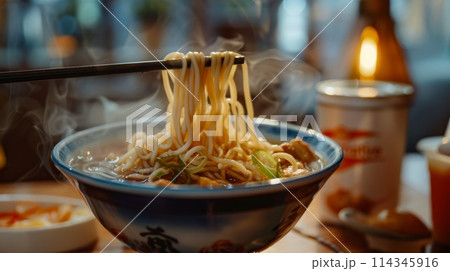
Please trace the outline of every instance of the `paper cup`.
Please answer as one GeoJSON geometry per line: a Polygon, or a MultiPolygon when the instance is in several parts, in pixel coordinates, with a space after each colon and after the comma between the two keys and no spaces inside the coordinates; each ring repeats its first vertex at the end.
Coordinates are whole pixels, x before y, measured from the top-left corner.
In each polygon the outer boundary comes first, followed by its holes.
{"type": "Polygon", "coordinates": [[[337,216],[340,210],[347,207],[352,207],[366,213],[396,206],[398,201],[400,182],[401,164],[405,149],[408,114],[408,109],[413,97],[414,90],[408,85],[376,81],[340,80],[328,80],[318,84],[317,120],[322,133],[330,137],[340,144],[344,152],[344,159],[342,165],[326,184],[319,195],[319,202],[322,219],[329,222],[340,223],[337,216]]]}

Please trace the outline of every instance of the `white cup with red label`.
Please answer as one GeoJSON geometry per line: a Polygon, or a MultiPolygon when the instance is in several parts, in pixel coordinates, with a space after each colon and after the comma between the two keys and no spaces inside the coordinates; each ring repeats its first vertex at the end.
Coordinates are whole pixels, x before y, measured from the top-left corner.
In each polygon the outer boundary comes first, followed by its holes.
{"type": "Polygon", "coordinates": [[[326,222],[339,223],[338,214],[341,209],[351,207],[367,214],[386,208],[391,208],[397,205],[399,196],[401,165],[405,149],[409,106],[412,101],[414,93],[413,88],[409,85],[378,81],[340,80],[329,80],[318,83],[318,100],[316,116],[321,130],[323,134],[335,140],[344,150],[344,160],[337,172],[332,176],[322,189],[317,200],[319,205],[321,218],[326,222]]]}

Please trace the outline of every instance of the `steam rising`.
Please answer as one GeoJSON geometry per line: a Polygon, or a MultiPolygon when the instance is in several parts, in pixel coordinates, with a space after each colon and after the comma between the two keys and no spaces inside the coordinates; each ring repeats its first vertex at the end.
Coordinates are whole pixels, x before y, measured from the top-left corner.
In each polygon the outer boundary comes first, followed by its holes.
{"type": "MultiPolygon", "coordinates": [[[[167,104],[159,73],[146,73],[103,77],[82,78],[44,82],[0,86],[0,143],[1,144],[7,131],[18,122],[30,123],[33,132],[28,135],[34,143],[38,137],[39,144],[32,144],[33,152],[39,157],[39,161],[32,170],[24,173],[22,179],[31,178],[38,168],[45,167],[51,174],[53,166],[49,158],[53,147],[57,141],[79,130],[102,124],[125,120],[128,115],[145,104],[162,109],[166,108],[167,104]],[[9,91],[1,88],[10,87],[9,91]]],[[[250,87],[253,98],[258,95],[254,102],[255,115],[288,114],[302,115],[310,112],[314,103],[313,88],[318,79],[318,73],[305,64],[295,61],[289,65],[291,58],[274,49],[267,50],[253,49],[258,53],[242,51],[244,47],[244,37],[239,35],[231,39],[219,37],[211,44],[207,37],[211,35],[208,31],[205,5],[200,1],[176,1],[182,6],[167,13],[175,18],[158,17],[153,23],[157,26],[152,28],[147,24],[129,27],[135,32],[143,34],[138,35],[147,46],[160,58],[187,40],[191,40],[178,49],[183,52],[194,51],[202,51],[208,54],[214,51],[229,50],[239,52],[244,55],[249,66],[250,87]],[[161,35],[161,28],[167,33],[158,41],[162,44],[155,43],[155,35],[161,35]],[[186,17],[197,19],[186,24],[186,17]],[[176,21],[169,25],[169,20],[176,21]]],[[[95,45],[96,40],[86,33],[81,33],[84,46],[81,55],[82,64],[107,63],[114,61],[127,61],[153,59],[120,25],[115,22],[112,24],[116,48],[110,53],[95,45]]],[[[270,21],[262,17],[267,15],[261,0],[253,0],[251,8],[245,7],[238,0],[232,0],[233,4],[237,7],[237,16],[250,25],[253,37],[267,37],[271,30],[270,21]],[[255,25],[255,18],[261,18],[261,25],[255,25]]],[[[53,37],[55,33],[51,22],[55,19],[47,10],[44,16],[39,17],[42,22],[42,34],[35,37],[53,37]]],[[[61,60],[57,60],[54,66],[64,66],[61,60]]],[[[237,73],[236,84],[240,85],[241,76],[237,73]]],[[[121,8],[120,0],[112,10],[121,8]]],[[[234,16],[227,23],[234,25],[234,16]]]]}
{"type": "MultiPolygon", "coordinates": [[[[284,54],[280,51],[275,49],[271,49],[260,52],[240,52],[244,46],[244,39],[240,35],[233,39],[227,39],[219,36],[214,43],[201,49],[201,44],[192,42],[184,45],[178,50],[184,52],[191,51],[202,51],[208,54],[215,51],[222,51],[226,50],[239,52],[245,56],[249,67],[250,85],[251,92],[253,97],[258,96],[254,101],[255,110],[256,114],[264,115],[279,114],[292,114],[301,116],[312,112],[314,104],[314,86],[320,79],[319,73],[311,67],[299,61],[293,61],[291,64],[292,57],[284,54]]],[[[239,70],[238,68],[237,85],[241,84],[240,79],[239,70]]]]}
{"type": "Polygon", "coordinates": [[[43,115],[43,129],[45,133],[52,137],[60,136],[65,137],[73,133],[73,132],[77,126],[77,123],[75,119],[73,114],[68,110],[68,83],[64,81],[64,86],[60,87],[50,87],[46,100],[46,104],[43,115]]]}

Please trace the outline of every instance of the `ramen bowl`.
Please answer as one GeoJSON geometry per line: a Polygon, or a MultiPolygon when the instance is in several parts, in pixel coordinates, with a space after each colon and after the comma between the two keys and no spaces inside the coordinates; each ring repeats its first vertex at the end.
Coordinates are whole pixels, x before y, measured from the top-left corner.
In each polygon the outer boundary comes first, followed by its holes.
{"type": "Polygon", "coordinates": [[[213,188],[191,185],[177,185],[165,187],[147,185],[139,183],[108,179],[91,175],[71,166],[71,162],[78,153],[88,150],[103,157],[109,153],[111,146],[126,148],[126,124],[114,124],[92,128],[72,135],[64,139],[56,145],[52,153],[52,158],[57,168],[78,188],[96,217],[109,232],[134,249],[141,252],[257,252],[265,249],[287,234],[300,218],[314,197],[329,177],[339,166],[343,157],[341,148],[330,139],[315,131],[275,121],[266,121],[257,127],[266,139],[280,141],[280,135],[288,140],[298,137],[302,138],[322,160],[324,165],[321,169],[305,175],[250,184],[217,188],[213,188]]]}

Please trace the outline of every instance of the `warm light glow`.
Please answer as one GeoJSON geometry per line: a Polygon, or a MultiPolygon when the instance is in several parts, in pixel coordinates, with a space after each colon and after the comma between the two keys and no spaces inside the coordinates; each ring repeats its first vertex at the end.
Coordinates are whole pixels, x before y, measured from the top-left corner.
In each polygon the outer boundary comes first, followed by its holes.
{"type": "Polygon", "coordinates": [[[6,165],[6,156],[4,151],[2,145],[0,145],[0,169],[4,168],[6,165]]]}
{"type": "Polygon", "coordinates": [[[361,35],[361,47],[360,52],[359,65],[360,79],[367,80],[373,80],[376,69],[377,64],[378,44],[378,34],[376,30],[372,27],[368,26],[363,31],[361,35]]]}
{"type": "Polygon", "coordinates": [[[68,57],[74,54],[78,46],[78,43],[75,37],[66,35],[57,35],[52,38],[49,44],[48,51],[49,49],[49,55],[54,58],[63,58],[68,57]]]}
{"type": "Polygon", "coordinates": [[[378,95],[378,90],[376,88],[370,87],[362,87],[357,90],[357,95],[360,97],[368,98],[373,97],[377,97],[378,95]]]}

